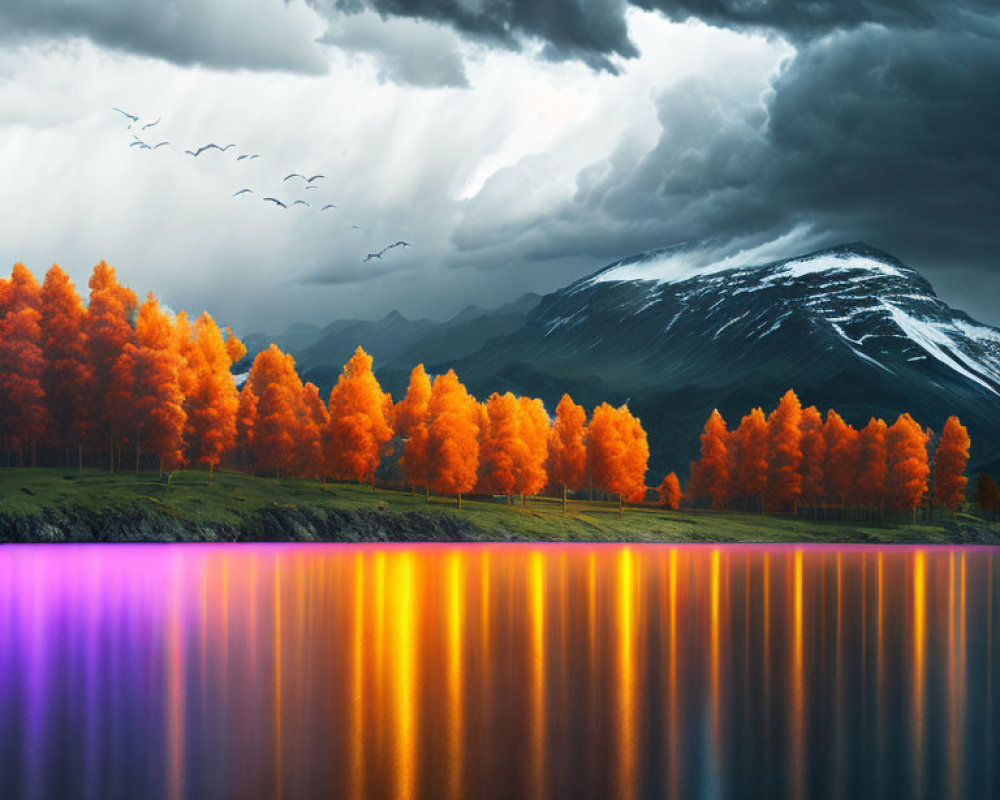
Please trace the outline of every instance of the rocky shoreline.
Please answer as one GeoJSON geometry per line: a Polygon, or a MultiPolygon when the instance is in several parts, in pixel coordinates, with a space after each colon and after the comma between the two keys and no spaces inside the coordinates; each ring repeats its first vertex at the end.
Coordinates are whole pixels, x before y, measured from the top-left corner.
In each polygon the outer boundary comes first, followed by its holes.
{"type": "MultiPolygon", "coordinates": [[[[307,508],[275,506],[244,513],[237,522],[198,521],[176,515],[168,509],[125,509],[48,508],[28,515],[0,512],[0,544],[19,543],[143,543],[340,542],[344,543],[528,541],[532,538],[515,531],[486,531],[469,519],[455,514],[375,509],[346,510],[324,507],[307,508]]],[[[1000,533],[991,527],[949,521],[937,529],[935,537],[899,539],[900,544],[943,544],[1000,546],[1000,533]]],[[[673,542],[732,542],[748,540],[693,531],[687,536],[669,539],[673,542]]],[[[831,536],[829,543],[877,543],[860,529],[853,535],[831,536]]],[[[652,541],[640,536],[613,536],[604,541],[652,541]]],[[[579,540],[571,534],[551,540],[579,540]]]]}
{"type": "Polygon", "coordinates": [[[467,520],[454,515],[413,512],[398,513],[373,510],[346,511],[326,508],[305,509],[274,507],[250,513],[238,523],[202,522],[179,518],[166,511],[59,509],[48,509],[29,516],[16,516],[0,512],[0,543],[74,543],[273,542],[461,542],[496,540],[467,520]]]}

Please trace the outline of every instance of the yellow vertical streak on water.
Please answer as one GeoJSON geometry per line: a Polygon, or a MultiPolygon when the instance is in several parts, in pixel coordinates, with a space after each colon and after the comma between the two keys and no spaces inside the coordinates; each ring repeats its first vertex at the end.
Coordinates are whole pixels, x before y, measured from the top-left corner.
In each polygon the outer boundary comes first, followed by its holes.
{"type": "Polygon", "coordinates": [[[446,574],[447,640],[448,732],[448,773],[449,797],[462,798],[463,766],[462,742],[464,734],[463,673],[462,657],[463,645],[464,576],[461,555],[456,549],[448,553],[446,574]]]}
{"type": "Polygon", "coordinates": [[[167,795],[170,800],[181,800],[185,795],[184,751],[185,715],[185,655],[182,612],[182,594],[184,590],[179,563],[171,564],[165,649],[167,654],[166,673],[167,756],[168,776],[167,795]]]}
{"type": "Polygon", "coordinates": [[[531,725],[530,738],[532,797],[546,798],[546,766],[545,663],[545,565],[542,553],[536,550],[530,554],[528,568],[531,650],[531,725]]]}
{"type": "Polygon", "coordinates": [[[710,683],[711,715],[713,746],[714,768],[718,768],[720,737],[720,715],[721,711],[720,688],[720,602],[721,580],[721,550],[712,549],[710,561],[710,683]]]}
{"type": "Polygon", "coordinates": [[[279,554],[274,562],[273,613],[273,687],[275,790],[275,797],[280,799],[283,795],[282,738],[283,717],[282,700],[282,599],[281,573],[282,558],[279,554]]]}
{"type": "Polygon", "coordinates": [[[925,596],[926,588],[925,565],[925,553],[916,551],[913,560],[913,667],[914,673],[912,707],[913,718],[911,724],[913,735],[913,749],[914,783],[912,797],[917,798],[923,797],[924,727],[925,641],[925,596]]]}
{"type": "Polygon", "coordinates": [[[669,667],[668,671],[669,711],[668,733],[669,737],[669,776],[668,791],[670,800],[675,800],[679,797],[681,768],[679,753],[679,712],[677,706],[678,667],[677,648],[677,600],[678,578],[678,550],[674,546],[670,551],[668,559],[669,589],[668,601],[669,639],[669,667]]]}
{"type": "Polygon", "coordinates": [[[364,612],[366,607],[365,588],[365,569],[363,553],[359,551],[355,553],[353,574],[352,633],[351,654],[352,658],[351,723],[351,763],[349,787],[349,796],[355,800],[362,800],[366,795],[365,768],[365,748],[366,744],[364,723],[365,717],[364,664],[365,647],[364,636],[364,612]]]}
{"type": "Polygon", "coordinates": [[[793,590],[792,594],[793,614],[792,673],[792,701],[791,705],[792,721],[791,727],[792,761],[792,787],[791,796],[797,798],[804,797],[805,781],[805,731],[804,724],[805,702],[804,669],[803,587],[803,554],[801,550],[795,550],[793,558],[793,590]]]}
{"type": "Polygon", "coordinates": [[[619,790],[618,797],[625,798],[633,797],[635,793],[635,736],[634,728],[635,676],[635,574],[634,555],[629,548],[624,548],[619,552],[618,567],[618,593],[617,604],[619,641],[618,645],[619,665],[618,683],[621,695],[619,701],[619,759],[619,790]]]}
{"type": "Polygon", "coordinates": [[[394,699],[396,787],[394,796],[400,800],[408,800],[416,795],[416,729],[417,641],[418,597],[415,586],[416,566],[413,552],[405,551],[393,557],[393,588],[396,599],[392,617],[392,679],[394,699]]]}

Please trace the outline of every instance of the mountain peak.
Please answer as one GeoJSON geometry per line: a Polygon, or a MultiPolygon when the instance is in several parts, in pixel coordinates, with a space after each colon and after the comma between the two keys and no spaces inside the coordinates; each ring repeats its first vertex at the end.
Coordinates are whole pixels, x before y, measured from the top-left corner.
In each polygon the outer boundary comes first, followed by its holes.
{"type": "Polygon", "coordinates": [[[700,246],[692,246],[685,243],[633,255],[615,262],[578,282],[574,289],[606,282],[682,283],[693,279],[725,272],[752,270],[770,271],[791,279],[822,272],[852,272],[861,271],[899,277],[907,277],[917,274],[893,256],[862,241],[857,241],[824,248],[807,253],[774,260],[772,252],[756,249],[720,257],[700,246]]]}

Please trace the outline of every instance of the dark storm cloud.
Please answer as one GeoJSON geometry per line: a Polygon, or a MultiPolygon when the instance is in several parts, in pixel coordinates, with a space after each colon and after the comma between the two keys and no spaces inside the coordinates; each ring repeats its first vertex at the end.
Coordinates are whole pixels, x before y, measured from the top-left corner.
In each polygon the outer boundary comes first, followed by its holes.
{"type": "Polygon", "coordinates": [[[258,69],[317,73],[325,71],[325,64],[311,37],[307,9],[266,0],[122,0],[4,0],[0,5],[0,41],[39,38],[83,37],[103,46],[126,52],[150,56],[183,65],[198,64],[225,69],[258,69]]]}
{"type": "Polygon", "coordinates": [[[520,48],[520,37],[529,36],[543,41],[545,56],[557,60],[578,59],[597,69],[617,71],[609,57],[613,55],[628,58],[636,57],[639,53],[629,38],[625,17],[626,3],[622,0],[549,0],[543,3],[535,0],[386,0],[310,0],[310,4],[326,13],[337,12],[352,14],[371,9],[384,18],[403,17],[450,25],[463,34],[513,49],[520,48]]]}
{"type": "Polygon", "coordinates": [[[873,23],[892,28],[919,29],[980,29],[988,16],[996,12],[995,0],[813,0],[595,0],[374,0],[309,0],[310,4],[328,14],[334,11],[352,14],[371,9],[384,18],[403,17],[449,25],[464,34],[517,49],[523,36],[540,40],[544,46],[543,54],[555,60],[578,59],[597,69],[617,71],[611,57],[632,58],[639,54],[629,37],[625,16],[628,6],[658,12],[675,21],[698,20],[721,28],[770,30],[796,42],[821,37],[833,31],[854,28],[873,23]]]}
{"type": "Polygon", "coordinates": [[[380,20],[375,14],[357,14],[331,19],[329,28],[319,41],[351,53],[363,53],[373,56],[378,62],[380,79],[422,87],[448,86],[453,87],[468,87],[468,81],[463,60],[458,48],[458,37],[447,29],[402,19],[380,20]]]}
{"type": "Polygon", "coordinates": [[[997,7],[994,0],[631,0],[631,4],[646,10],[657,11],[676,21],[696,19],[715,26],[740,29],[759,28],[775,30],[792,39],[818,38],[834,30],[855,28],[870,23],[891,27],[922,29],[949,27],[961,28],[978,27],[981,16],[994,13],[997,7]]]}

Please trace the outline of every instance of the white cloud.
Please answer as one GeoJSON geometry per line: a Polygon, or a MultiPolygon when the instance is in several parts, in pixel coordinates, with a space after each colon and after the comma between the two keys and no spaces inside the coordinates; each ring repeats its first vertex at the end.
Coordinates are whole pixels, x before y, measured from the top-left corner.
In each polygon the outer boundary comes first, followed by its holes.
{"type": "MultiPolygon", "coordinates": [[[[385,80],[385,63],[330,47],[326,75],[215,70],[114,53],[79,39],[63,45],[0,49],[0,171],[6,182],[0,197],[0,262],[23,260],[39,272],[58,259],[82,288],[93,264],[105,257],[136,290],[154,289],[170,306],[196,313],[207,306],[217,318],[247,328],[272,328],[298,320],[325,321],[338,316],[374,316],[397,307],[405,313],[437,316],[470,302],[501,302],[524,291],[552,289],[596,268],[607,248],[628,247],[624,223],[578,201],[581,179],[598,174],[610,160],[642,158],[656,143],[662,127],[654,98],[691,76],[723,82],[738,70],[748,91],[762,93],[786,45],[697,25],[673,25],[654,15],[631,12],[630,33],[644,54],[616,77],[573,62],[556,63],[450,39],[464,63],[469,87],[421,89],[385,80]],[[154,153],[129,147],[130,135],[113,105],[162,122],[150,131],[173,144],[154,153]],[[258,160],[241,162],[213,151],[193,160],[183,149],[212,140],[262,155],[258,160]],[[263,193],[337,204],[340,210],[278,209],[259,200],[263,193]],[[305,191],[280,179],[289,171],[325,173],[318,190],[305,191]],[[363,255],[401,237],[416,246],[362,266],[363,255]],[[255,196],[231,198],[244,185],[257,191],[255,196]]],[[[643,248],[654,231],[635,237],[635,249],[643,248]]]]}

